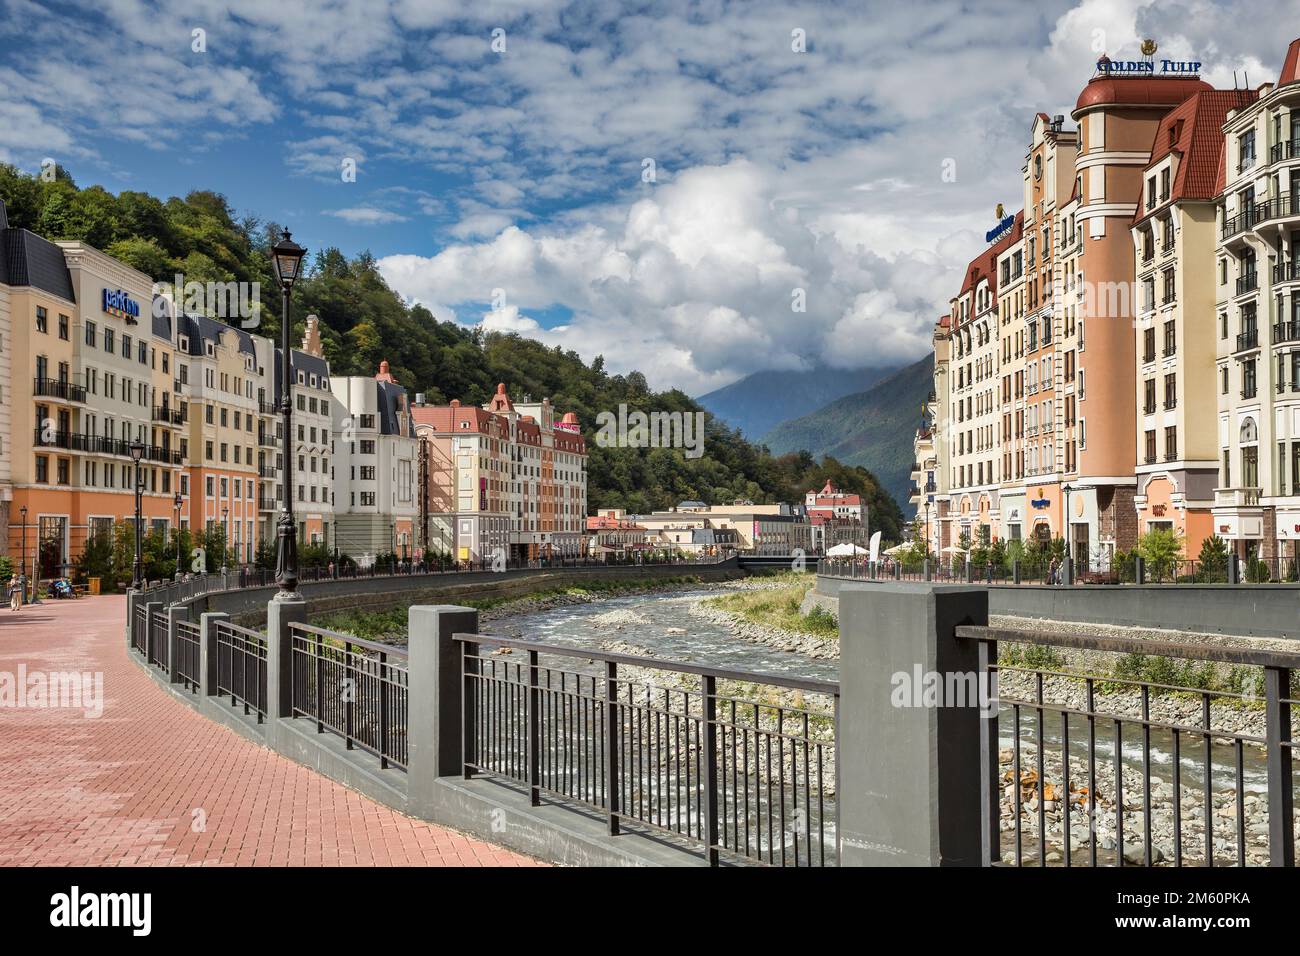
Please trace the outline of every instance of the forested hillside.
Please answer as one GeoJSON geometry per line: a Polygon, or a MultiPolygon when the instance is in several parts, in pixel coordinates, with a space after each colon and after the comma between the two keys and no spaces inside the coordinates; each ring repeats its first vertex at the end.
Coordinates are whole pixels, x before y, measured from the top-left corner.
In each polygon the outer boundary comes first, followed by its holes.
{"type": "MultiPolygon", "coordinates": [[[[620,402],[645,411],[701,411],[700,406],[678,390],[653,392],[642,374],[609,375],[599,355],[588,366],[578,355],[511,334],[487,333],[439,320],[421,305],[409,306],[386,283],[368,251],[349,259],[334,247],[313,252],[308,273],[294,291],[294,341],[300,340],[305,315],[320,315],[324,348],[334,374],[373,374],[383,358],[411,393],[424,392],[431,404],[457,398],[466,403],[483,404],[500,381],[516,396],[549,396],[560,410],[576,412],[590,441],[589,500],[592,508],[624,507],[637,512],[668,507],[688,498],[723,504],[742,498],[758,503],[802,500],[803,492],[831,478],[846,490],[866,495],[873,527],[897,541],[902,518],[897,505],[868,470],[797,452],[776,457],[710,417],[702,458],[688,459],[678,450],[599,448],[592,440],[599,411],[616,411],[620,402]]],[[[12,227],[24,227],[51,239],[81,239],[165,283],[181,272],[186,281],[260,282],[265,308],[258,334],[278,337],[280,317],[267,251],[280,225],[249,215],[236,215],[223,195],[201,191],[163,201],[146,193],[125,191],[116,196],[97,186],[79,188],[63,169],[49,182],[0,163],[0,191],[12,227]]]]}

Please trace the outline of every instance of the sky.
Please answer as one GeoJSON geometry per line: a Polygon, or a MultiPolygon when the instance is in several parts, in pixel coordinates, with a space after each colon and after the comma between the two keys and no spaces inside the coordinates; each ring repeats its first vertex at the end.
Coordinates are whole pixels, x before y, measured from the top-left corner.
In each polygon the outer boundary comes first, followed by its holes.
{"type": "Polygon", "coordinates": [[[642,370],[652,385],[701,394],[759,369],[894,365],[921,357],[967,263],[979,253],[999,202],[1019,209],[1024,157],[1035,112],[1067,116],[1101,53],[1136,60],[1142,37],[1157,39],[1161,57],[1202,61],[1202,77],[1219,88],[1274,79],[1289,40],[1300,33],[1300,0],[1042,0],[925,0],[921,2],[612,2],[400,0],[99,1],[88,4],[0,0],[0,159],[33,172],[54,158],[83,186],[141,190],[165,197],[199,189],[221,191],[238,212],[284,223],[306,247],[372,251],[392,288],[445,320],[524,334],[605,361],[610,371],[642,370]]]}

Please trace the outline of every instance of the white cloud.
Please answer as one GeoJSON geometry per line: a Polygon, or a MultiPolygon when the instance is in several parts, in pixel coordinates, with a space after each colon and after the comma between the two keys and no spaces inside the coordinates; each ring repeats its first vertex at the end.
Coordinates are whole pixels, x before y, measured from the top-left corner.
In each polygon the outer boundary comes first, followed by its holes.
{"type": "Polygon", "coordinates": [[[342,219],[353,225],[378,225],[406,221],[406,217],[393,211],[370,206],[359,206],[328,211],[324,214],[342,219]]]}

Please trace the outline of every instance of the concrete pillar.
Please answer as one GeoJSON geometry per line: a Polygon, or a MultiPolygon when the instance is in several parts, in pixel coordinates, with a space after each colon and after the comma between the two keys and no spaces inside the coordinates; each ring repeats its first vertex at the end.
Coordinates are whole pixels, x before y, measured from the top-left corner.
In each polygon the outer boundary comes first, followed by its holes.
{"type": "Polygon", "coordinates": [[[140,599],[140,592],[133,588],[129,588],[126,593],[127,601],[127,615],[126,642],[129,649],[132,645],[132,636],[135,625],[137,601],[140,599]]]}
{"type": "Polygon", "coordinates": [[[923,562],[923,577],[926,582],[932,581],[932,576],[931,563],[928,557],[923,562]]]}
{"type": "Polygon", "coordinates": [[[189,609],[183,605],[172,605],[167,608],[168,656],[168,664],[169,682],[178,684],[181,680],[178,665],[177,655],[178,641],[178,621],[189,620],[189,609]]]}
{"type": "Polygon", "coordinates": [[[1073,567],[1073,561],[1068,552],[1062,564],[1061,573],[1061,583],[1064,585],[1072,585],[1074,582],[1073,567]]]}
{"type": "Polygon", "coordinates": [[[1013,583],[1017,585],[1021,584],[1021,574],[1019,560],[1017,559],[1013,559],[1012,564],[1012,573],[1013,583]]]}
{"type": "Polygon", "coordinates": [[[1236,585],[1241,583],[1242,578],[1241,563],[1241,558],[1235,551],[1229,554],[1228,569],[1228,583],[1236,585]]]}
{"type": "Polygon", "coordinates": [[[1134,566],[1135,570],[1134,579],[1136,584],[1145,584],[1145,562],[1141,555],[1135,555],[1134,560],[1134,566]]]}
{"type": "Polygon", "coordinates": [[[214,622],[230,619],[226,612],[207,612],[200,615],[201,648],[200,661],[200,683],[203,696],[218,696],[218,647],[214,622]]]}
{"type": "Polygon", "coordinates": [[[267,602],[267,719],[269,729],[276,727],[276,718],[290,718],[292,714],[292,641],[290,625],[294,623],[307,623],[307,602],[300,597],[287,600],[275,598],[267,602]]]}
{"type": "Polygon", "coordinates": [[[988,790],[981,768],[979,696],[958,702],[947,698],[952,687],[975,688],[979,672],[979,642],[955,637],[954,628],[961,624],[984,625],[988,618],[988,589],[955,585],[888,585],[840,594],[840,718],[838,732],[841,865],[979,866],[981,857],[981,795],[988,790]],[[923,689],[937,677],[944,706],[928,706],[923,689]]]}
{"type": "Polygon", "coordinates": [[[408,794],[410,812],[418,816],[433,810],[434,782],[438,777],[462,775],[463,770],[463,733],[462,720],[464,703],[463,644],[452,639],[454,633],[476,633],[478,629],[478,612],[472,608],[450,605],[411,606],[408,616],[408,794]]]}

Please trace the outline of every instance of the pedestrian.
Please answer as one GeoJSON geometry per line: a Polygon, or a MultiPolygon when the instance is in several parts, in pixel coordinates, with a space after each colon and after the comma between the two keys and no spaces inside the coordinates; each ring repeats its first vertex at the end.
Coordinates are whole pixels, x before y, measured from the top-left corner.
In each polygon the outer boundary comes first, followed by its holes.
{"type": "Polygon", "coordinates": [[[22,578],[17,574],[13,574],[9,582],[9,599],[11,611],[16,611],[21,607],[24,588],[22,578]]]}
{"type": "Polygon", "coordinates": [[[1049,576],[1048,583],[1051,585],[1055,585],[1059,584],[1059,564],[1057,559],[1054,556],[1051,560],[1049,567],[1049,576]]]}

